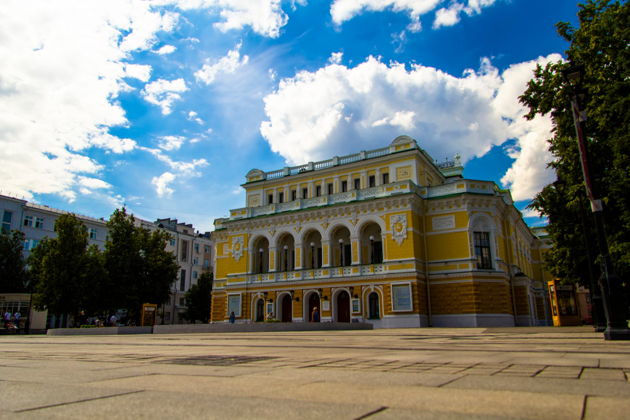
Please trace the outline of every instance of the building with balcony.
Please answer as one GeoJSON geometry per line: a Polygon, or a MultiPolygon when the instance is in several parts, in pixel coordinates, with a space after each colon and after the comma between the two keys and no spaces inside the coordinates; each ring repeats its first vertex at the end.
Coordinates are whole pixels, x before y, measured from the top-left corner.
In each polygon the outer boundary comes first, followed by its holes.
{"type": "Polygon", "coordinates": [[[509,191],[499,189],[493,182],[463,179],[459,159],[438,164],[409,136],[399,136],[387,147],[269,172],[253,169],[245,177],[246,207],[230,210],[230,217],[215,220],[215,271],[212,298],[212,321],[226,321],[233,311],[238,322],[260,321],[271,318],[286,322],[312,321],[313,308],[318,308],[322,322],[368,321],[379,327],[546,325],[549,320],[540,254],[543,243],[528,227],[513,204],[509,191]]]}

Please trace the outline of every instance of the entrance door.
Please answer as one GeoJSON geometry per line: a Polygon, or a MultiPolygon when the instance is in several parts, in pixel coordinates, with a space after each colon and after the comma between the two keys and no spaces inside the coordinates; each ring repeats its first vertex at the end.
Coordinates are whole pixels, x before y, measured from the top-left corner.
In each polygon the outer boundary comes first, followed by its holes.
{"type": "Polygon", "coordinates": [[[337,322],[350,322],[350,299],[349,294],[345,291],[341,291],[337,296],[337,322]]]}
{"type": "Polygon", "coordinates": [[[281,308],[282,314],[281,321],[284,322],[292,322],[292,300],[290,295],[285,294],[282,299],[281,308]]]}
{"type": "Polygon", "coordinates": [[[256,304],[256,316],[255,321],[258,322],[263,322],[264,320],[264,301],[263,299],[259,299],[256,304]]]}
{"type": "Polygon", "coordinates": [[[320,320],[321,318],[321,311],[319,295],[316,293],[312,293],[309,295],[308,306],[308,311],[306,315],[306,319],[307,319],[311,322],[313,322],[312,318],[313,308],[317,307],[320,315],[320,320]]]}

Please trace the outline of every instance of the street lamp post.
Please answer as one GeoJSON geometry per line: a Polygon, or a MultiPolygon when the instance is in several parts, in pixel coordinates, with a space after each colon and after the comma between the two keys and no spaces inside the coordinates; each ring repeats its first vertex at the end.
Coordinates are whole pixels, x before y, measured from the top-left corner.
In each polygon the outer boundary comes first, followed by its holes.
{"type": "Polygon", "coordinates": [[[580,91],[584,70],[582,66],[572,66],[561,72],[571,91],[571,105],[578,144],[578,148],[587,196],[590,202],[595,224],[596,232],[601,258],[601,275],[599,279],[599,284],[601,289],[602,301],[607,322],[604,336],[606,340],[630,340],[630,334],[625,317],[625,310],[621,280],[616,273],[610,257],[605,230],[605,226],[603,214],[603,204],[596,191],[591,175],[586,136],[586,124],[587,116],[583,101],[585,97],[584,92],[580,91]]]}

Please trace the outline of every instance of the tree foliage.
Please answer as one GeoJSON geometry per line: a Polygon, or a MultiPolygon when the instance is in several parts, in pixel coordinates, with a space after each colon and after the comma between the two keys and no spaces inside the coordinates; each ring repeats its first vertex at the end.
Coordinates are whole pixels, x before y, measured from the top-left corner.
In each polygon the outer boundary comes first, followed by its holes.
{"type": "Polygon", "coordinates": [[[197,284],[193,285],[185,295],[186,309],[185,313],[183,315],[184,318],[192,322],[199,320],[204,323],[208,322],[210,318],[211,302],[211,296],[213,277],[212,273],[206,272],[199,277],[197,284]]]}
{"type": "Polygon", "coordinates": [[[169,300],[170,292],[170,286],[176,279],[179,267],[173,254],[165,250],[166,242],[171,236],[162,230],[151,231],[136,225],[135,218],[123,208],[115,211],[108,222],[109,234],[105,247],[104,262],[108,277],[108,304],[110,309],[125,308],[129,310],[130,317],[138,318],[142,303],[151,303],[162,304],[169,300]]]}
{"type": "Polygon", "coordinates": [[[102,277],[102,272],[99,268],[98,251],[93,247],[88,247],[88,235],[86,226],[75,216],[71,214],[64,214],[57,219],[55,225],[56,239],[44,238],[33,251],[28,260],[33,278],[36,280],[33,298],[34,306],[38,309],[47,309],[50,313],[78,315],[82,311],[96,311],[98,307],[91,307],[94,303],[91,297],[98,293],[102,277]]]}
{"type": "Polygon", "coordinates": [[[23,248],[24,236],[22,232],[15,230],[10,232],[0,232],[0,292],[5,292],[9,293],[18,292],[22,292],[26,290],[28,277],[25,267],[25,262],[23,256],[23,248]]]}
{"type": "Polygon", "coordinates": [[[549,147],[554,157],[551,166],[556,170],[557,182],[542,189],[531,205],[549,218],[548,230],[554,246],[546,256],[547,267],[554,276],[569,281],[585,283],[589,260],[595,266],[594,256],[600,251],[592,248],[590,258],[587,250],[595,246],[592,218],[586,197],[570,102],[571,91],[561,72],[573,65],[582,65],[585,73],[580,85],[585,94],[585,107],[588,117],[586,132],[592,172],[598,195],[604,202],[608,241],[613,262],[621,277],[627,279],[630,272],[630,195],[627,190],[630,183],[630,27],[630,5],[625,1],[589,0],[579,5],[579,29],[563,22],[557,24],[558,33],[571,44],[566,53],[567,60],[538,67],[521,100],[529,108],[528,119],[538,114],[551,114],[554,124],[553,136],[549,141],[549,147]]]}

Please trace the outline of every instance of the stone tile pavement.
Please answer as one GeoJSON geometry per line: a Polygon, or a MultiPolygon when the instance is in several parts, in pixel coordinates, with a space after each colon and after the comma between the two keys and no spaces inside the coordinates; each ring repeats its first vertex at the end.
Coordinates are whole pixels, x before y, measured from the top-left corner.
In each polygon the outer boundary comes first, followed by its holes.
{"type": "Polygon", "coordinates": [[[504,419],[630,419],[630,342],[607,342],[589,327],[579,328],[413,329],[359,331],[330,331],[107,336],[0,336],[0,419],[94,418],[139,419],[215,418],[288,419],[300,418],[335,419],[504,419]]]}

